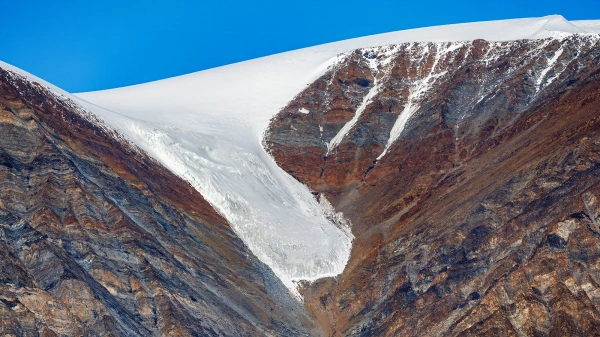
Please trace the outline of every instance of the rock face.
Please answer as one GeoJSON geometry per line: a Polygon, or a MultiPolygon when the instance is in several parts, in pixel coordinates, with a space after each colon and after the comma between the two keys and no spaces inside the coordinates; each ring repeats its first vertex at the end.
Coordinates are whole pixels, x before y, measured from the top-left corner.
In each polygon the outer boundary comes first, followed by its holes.
{"type": "Polygon", "coordinates": [[[159,335],[182,336],[253,336],[262,335],[283,336],[316,335],[320,332],[301,306],[268,268],[256,259],[197,191],[101,124],[72,102],[12,72],[0,69],[0,271],[0,336],[142,336],[159,335]]]}
{"type": "Polygon", "coordinates": [[[600,155],[600,39],[598,35],[573,35],[562,38],[500,42],[413,43],[358,50],[344,56],[329,71],[301,93],[272,121],[264,144],[282,168],[326,198],[352,222],[355,240],[351,257],[344,272],[335,279],[324,279],[303,288],[306,307],[328,336],[600,336],[600,155]]]}

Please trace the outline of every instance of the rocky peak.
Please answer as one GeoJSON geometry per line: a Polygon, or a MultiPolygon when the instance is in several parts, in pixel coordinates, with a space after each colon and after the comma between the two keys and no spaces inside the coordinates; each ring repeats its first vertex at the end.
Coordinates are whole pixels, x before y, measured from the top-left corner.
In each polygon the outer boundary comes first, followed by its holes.
{"type": "MultiPolygon", "coordinates": [[[[361,180],[379,163],[400,138],[421,136],[427,128],[443,126],[454,135],[456,151],[465,151],[464,156],[476,149],[464,147],[474,135],[484,138],[496,127],[508,124],[554,89],[562,87],[588,67],[597,55],[598,34],[575,34],[568,37],[500,42],[477,40],[470,42],[427,43],[421,42],[361,49],[341,56],[329,71],[296,97],[272,122],[265,142],[266,146],[287,171],[303,180],[302,176],[319,177],[329,186],[361,180]],[[283,152],[278,154],[279,148],[303,146],[303,152],[312,159],[303,167],[286,167],[283,152]],[[328,179],[342,179],[338,183],[328,179]]],[[[320,185],[316,180],[311,185],[320,185]]]]}
{"type": "Polygon", "coordinates": [[[496,42],[410,43],[357,50],[347,54],[298,96],[272,120],[264,145],[284,169],[318,193],[322,193],[352,222],[355,238],[352,254],[344,273],[335,279],[324,279],[303,289],[308,310],[330,336],[465,336],[596,336],[600,330],[598,311],[600,238],[596,224],[600,134],[600,37],[593,34],[576,34],[557,38],[496,42]]]}

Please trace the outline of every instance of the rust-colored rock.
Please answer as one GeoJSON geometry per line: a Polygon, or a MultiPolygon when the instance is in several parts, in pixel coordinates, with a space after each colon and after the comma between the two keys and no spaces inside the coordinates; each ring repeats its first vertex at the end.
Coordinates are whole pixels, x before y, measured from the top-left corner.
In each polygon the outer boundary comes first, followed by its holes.
{"type": "Polygon", "coordinates": [[[361,50],[350,54],[302,93],[271,122],[265,145],[282,167],[315,191],[323,194],[352,221],[356,238],[346,270],[335,279],[321,280],[303,289],[307,309],[329,336],[600,336],[600,203],[600,62],[599,36],[574,35],[567,38],[505,42],[416,43],[361,50]],[[336,147],[328,149],[329,144],[345,123],[351,120],[369,90],[375,87],[370,78],[377,78],[380,86],[352,128],[336,147]],[[411,102],[417,107],[399,137],[382,157],[395,121],[411,102]],[[429,84],[421,96],[414,94],[425,78],[429,84]],[[310,106],[310,114],[297,113],[298,109],[310,106]]]}

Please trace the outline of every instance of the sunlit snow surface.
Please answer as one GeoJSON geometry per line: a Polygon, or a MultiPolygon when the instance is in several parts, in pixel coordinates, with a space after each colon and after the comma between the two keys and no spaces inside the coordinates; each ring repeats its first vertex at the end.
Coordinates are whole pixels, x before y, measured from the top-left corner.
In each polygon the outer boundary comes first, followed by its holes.
{"type": "Polygon", "coordinates": [[[566,34],[591,32],[595,22],[585,22],[585,28],[580,28],[557,15],[543,18],[511,20],[435,27],[403,31],[343,41],[280,54],[146,84],[98,92],[78,94],[78,102],[100,117],[175,173],[191,183],[229,222],[234,230],[258,258],[269,265],[291,291],[295,292],[294,281],[312,280],[326,276],[334,276],[342,272],[349,257],[353,237],[342,215],[336,213],[324,199],[319,204],[308,189],[279,168],[261,145],[269,120],[310,83],[319,77],[340,58],[339,54],[358,48],[417,41],[465,41],[480,38],[494,41],[533,38],[560,37],[566,34]]]}

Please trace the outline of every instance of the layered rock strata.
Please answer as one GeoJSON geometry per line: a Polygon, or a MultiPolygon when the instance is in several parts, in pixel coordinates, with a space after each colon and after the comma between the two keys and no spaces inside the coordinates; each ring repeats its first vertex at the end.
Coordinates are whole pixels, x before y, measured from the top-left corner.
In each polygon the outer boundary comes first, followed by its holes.
{"type": "Polygon", "coordinates": [[[341,276],[310,284],[304,290],[306,307],[329,336],[600,336],[600,205],[597,200],[600,194],[600,36],[576,34],[561,38],[499,42],[412,43],[359,50],[342,56],[342,60],[300,94],[272,121],[264,144],[282,168],[326,198],[352,222],[355,240],[350,260],[341,276]]]}
{"type": "Polygon", "coordinates": [[[319,331],[300,305],[268,268],[254,257],[221,216],[217,214],[196,190],[106,127],[71,101],[13,72],[0,69],[0,271],[0,334],[10,336],[250,336],[265,335],[278,336],[317,335],[319,331]]]}

